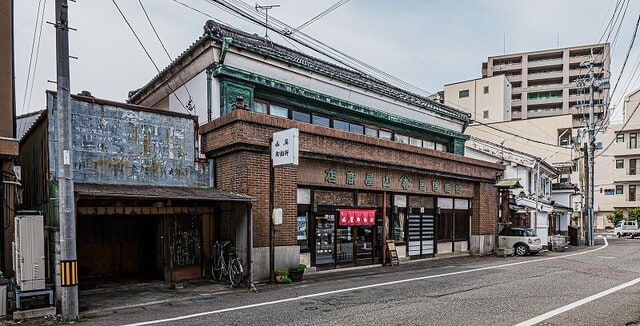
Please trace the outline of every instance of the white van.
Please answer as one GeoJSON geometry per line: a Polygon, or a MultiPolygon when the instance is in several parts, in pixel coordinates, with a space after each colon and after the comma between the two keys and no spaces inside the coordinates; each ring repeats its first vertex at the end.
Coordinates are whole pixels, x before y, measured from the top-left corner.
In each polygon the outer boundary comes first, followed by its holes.
{"type": "Polygon", "coordinates": [[[638,235],[640,235],[640,229],[638,229],[638,222],[636,221],[631,221],[621,220],[623,221],[618,221],[615,226],[614,233],[619,239],[622,236],[631,236],[631,238],[633,238],[638,235]]]}

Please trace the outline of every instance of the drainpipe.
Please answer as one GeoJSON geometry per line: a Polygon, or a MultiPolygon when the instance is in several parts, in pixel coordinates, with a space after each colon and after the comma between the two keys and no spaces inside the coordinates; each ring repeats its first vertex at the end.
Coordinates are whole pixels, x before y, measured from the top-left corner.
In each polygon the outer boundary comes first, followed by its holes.
{"type": "Polygon", "coordinates": [[[207,96],[207,121],[211,121],[212,119],[212,81],[213,69],[211,68],[207,68],[206,70],[207,96]]]}
{"type": "Polygon", "coordinates": [[[208,160],[209,166],[209,186],[210,188],[214,188],[216,187],[215,182],[215,159],[210,159],[208,160]]]}

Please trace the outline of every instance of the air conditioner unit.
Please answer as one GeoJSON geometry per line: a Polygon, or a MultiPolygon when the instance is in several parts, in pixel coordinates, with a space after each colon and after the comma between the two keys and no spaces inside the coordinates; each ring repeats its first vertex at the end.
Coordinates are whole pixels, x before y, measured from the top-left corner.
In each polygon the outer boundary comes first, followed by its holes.
{"type": "Polygon", "coordinates": [[[44,246],[43,215],[21,215],[18,213],[15,218],[15,239],[13,243],[13,266],[16,276],[16,284],[20,291],[27,291],[42,290],[46,288],[45,279],[45,263],[44,246]]]}

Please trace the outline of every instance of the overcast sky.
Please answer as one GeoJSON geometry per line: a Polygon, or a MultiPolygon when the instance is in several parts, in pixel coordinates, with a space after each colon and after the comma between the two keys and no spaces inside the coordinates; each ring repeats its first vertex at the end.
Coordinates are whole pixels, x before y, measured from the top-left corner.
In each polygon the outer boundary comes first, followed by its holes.
{"type": "MultiPolygon", "coordinates": [[[[303,32],[411,84],[430,92],[441,90],[445,84],[481,77],[481,66],[488,56],[597,43],[611,16],[617,0],[540,0],[518,1],[508,0],[424,1],[392,0],[351,0],[316,22],[304,28],[303,32]]],[[[90,90],[95,97],[125,102],[128,91],[141,87],[158,73],[111,0],[79,0],[70,3],[69,25],[78,30],[70,32],[70,54],[79,58],[71,61],[71,93],[90,90]]],[[[55,90],[56,85],[47,81],[56,79],[55,62],[55,29],[46,21],[54,22],[54,0],[14,0],[16,86],[16,111],[20,114],[44,108],[45,90],[55,90]],[[45,22],[39,38],[38,5],[45,5],[45,22]],[[31,75],[27,83],[30,61],[31,75]]],[[[201,36],[204,23],[209,17],[183,6],[180,2],[204,12],[222,22],[252,33],[264,35],[264,28],[239,19],[204,0],[141,0],[172,58],[177,57],[201,36]]],[[[292,26],[298,26],[334,4],[338,0],[259,0],[260,5],[280,4],[268,14],[292,26]]],[[[115,0],[161,70],[170,62],[153,32],[137,0],[115,0]]],[[[612,44],[612,86],[618,77],[640,10],[640,1],[631,1],[617,40],[613,43],[615,32],[609,37],[612,44]]],[[[638,78],[629,79],[640,58],[639,45],[635,44],[616,95],[639,88],[638,78]]],[[[289,46],[282,38],[270,33],[272,41],[289,46]]],[[[622,105],[617,95],[611,103],[622,105]]],[[[252,7],[256,1],[245,0],[252,7]]]]}

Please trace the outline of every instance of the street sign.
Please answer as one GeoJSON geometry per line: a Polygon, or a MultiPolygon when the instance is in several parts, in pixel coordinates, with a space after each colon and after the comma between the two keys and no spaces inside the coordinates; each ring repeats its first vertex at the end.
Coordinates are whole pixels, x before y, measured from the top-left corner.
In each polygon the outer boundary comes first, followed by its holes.
{"type": "Polygon", "coordinates": [[[298,165],[298,144],[299,132],[297,128],[289,129],[274,133],[273,134],[271,146],[271,157],[273,162],[273,166],[285,165],[289,164],[298,165]]]}

